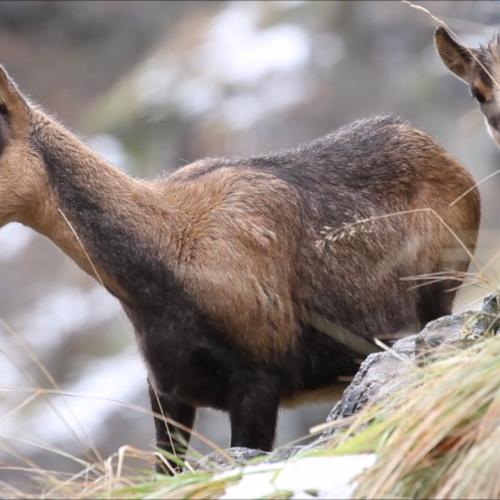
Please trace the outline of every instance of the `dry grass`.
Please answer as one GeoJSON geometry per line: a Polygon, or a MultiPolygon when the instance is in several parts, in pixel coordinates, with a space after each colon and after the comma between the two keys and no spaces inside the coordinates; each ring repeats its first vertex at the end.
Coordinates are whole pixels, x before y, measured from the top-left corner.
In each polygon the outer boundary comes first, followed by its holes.
{"type": "MultiPolygon", "coordinates": [[[[69,461],[78,461],[82,469],[78,473],[72,474],[42,469],[33,463],[25,463],[25,466],[0,466],[0,471],[4,472],[23,473],[22,485],[0,481],[0,498],[31,499],[52,498],[56,499],[71,498],[77,499],[100,498],[213,498],[224,491],[223,484],[228,484],[240,477],[236,474],[234,478],[229,478],[222,481],[212,481],[213,473],[202,471],[194,471],[188,462],[183,463],[176,457],[163,455],[158,452],[141,450],[128,446],[123,446],[115,453],[102,462],[88,463],[54,448],[47,450],[64,457],[69,461]],[[184,466],[188,472],[171,476],[152,473],[154,462],[163,458],[184,466]]],[[[36,448],[40,443],[28,442],[36,448]]]]}
{"type": "Polygon", "coordinates": [[[362,476],[356,497],[364,498],[500,498],[500,374],[500,336],[482,340],[465,349],[443,349],[436,354],[437,359],[427,366],[416,370],[413,379],[404,391],[391,397],[381,405],[364,410],[348,432],[336,441],[336,453],[377,452],[377,463],[362,476]]]}

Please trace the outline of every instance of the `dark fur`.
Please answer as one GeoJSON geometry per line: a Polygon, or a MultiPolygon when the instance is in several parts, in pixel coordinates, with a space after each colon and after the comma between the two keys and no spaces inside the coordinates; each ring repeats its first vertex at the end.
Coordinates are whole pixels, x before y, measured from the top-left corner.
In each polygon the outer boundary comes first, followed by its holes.
{"type": "Polygon", "coordinates": [[[0,155],[1,155],[8,141],[9,135],[9,127],[8,114],[6,110],[5,106],[0,104],[0,155]]]}

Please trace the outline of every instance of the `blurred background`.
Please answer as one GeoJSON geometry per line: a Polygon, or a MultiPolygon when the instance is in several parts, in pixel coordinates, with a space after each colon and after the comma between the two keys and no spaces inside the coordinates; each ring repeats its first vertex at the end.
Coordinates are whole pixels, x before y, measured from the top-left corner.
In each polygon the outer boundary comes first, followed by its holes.
{"type": "MultiPolygon", "coordinates": [[[[61,120],[117,166],[136,176],[153,176],[206,156],[257,154],[298,145],[355,119],[381,113],[397,113],[433,135],[468,167],[478,180],[498,169],[500,154],[487,134],[479,112],[465,85],[448,73],[434,51],[432,37],[435,24],[428,16],[402,3],[390,1],[322,2],[288,1],[237,2],[119,2],[0,1],[0,59],[27,95],[61,120]]],[[[22,226],[14,224],[0,230],[0,386],[0,480],[9,481],[15,473],[9,466],[29,467],[34,464],[47,469],[80,470],[76,457],[90,459],[93,446],[105,457],[127,443],[147,450],[153,443],[152,419],[138,408],[149,409],[144,368],[133,342],[133,332],[118,303],[48,241],[22,226]],[[57,387],[70,394],[65,398],[35,394],[32,387],[57,387]]],[[[472,45],[486,41],[500,24],[500,3],[486,1],[421,2],[472,45]]],[[[500,246],[498,207],[499,176],[481,185],[484,215],[477,260],[484,266],[500,246]]],[[[278,445],[306,434],[310,426],[323,421],[332,404],[281,411],[278,429],[278,445]]],[[[224,414],[202,409],[197,419],[197,429],[221,446],[229,445],[229,422],[224,414]]],[[[499,284],[500,258],[484,270],[489,282],[482,288],[467,287],[461,294],[456,307],[476,306],[478,299],[499,284]]],[[[202,452],[208,449],[196,440],[194,446],[202,452]]]]}

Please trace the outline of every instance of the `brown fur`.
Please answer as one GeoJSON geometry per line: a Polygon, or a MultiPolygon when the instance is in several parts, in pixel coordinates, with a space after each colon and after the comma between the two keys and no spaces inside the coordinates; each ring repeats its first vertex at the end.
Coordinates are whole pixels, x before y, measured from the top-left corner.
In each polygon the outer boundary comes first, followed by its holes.
{"type": "Polygon", "coordinates": [[[189,216],[190,222],[175,242],[178,262],[176,271],[185,283],[188,290],[202,307],[218,318],[241,346],[264,358],[284,352],[294,343],[299,330],[292,300],[292,291],[294,287],[293,261],[296,251],[290,245],[298,216],[298,207],[291,205],[291,210],[275,223],[272,215],[295,196],[285,183],[266,174],[242,170],[222,169],[209,174],[198,181],[182,182],[183,173],[176,174],[165,183],[162,190],[168,203],[189,216]],[[263,207],[261,201],[264,193],[269,193],[268,202],[263,207]],[[269,300],[275,300],[275,307],[269,308],[269,300]]]}
{"type": "MultiPolygon", "coordinates": [[[[29,113],[31,131],[39,131],[49,148],[74,153],[74,161],[80,165],[92,190],[102,191],[108,208],[130,222],[141,238],[164,250],[166,259],[175,262],[175,272],[201,307],[224,324],[232,339],[258,357],[266,358],[283,353],[294,343],[299,330],[298,319],[306,313],[298,313],[293,302],[297,287],[294,271],[298,249],[290,246],[298,237],[297,221],[300,217],[295,191],[289,185],[269,174],[248,169],[222,168],[196,178],[196,174],[205,170],[211,161],[199,161],[178,171],[166,179],[150,182],[132,179],[107,164],[87,147],[41,111],[33,107],[29,113]],[[288,211],[275,218],[282,206],[288,206],[288,211]],[[270,310],[269,300],[277,305],[270,310]]],[[[106,287],[126,303],[127,296],[99,264],[99,258],[90,264],[88,256],[59,211],[57,199],[48,184],[47,175],[36,154],[24,141],[14,141],[2,158],[4,178],[2,185],[9,188],[9,193],[3,194],[4,205],[13,207],[7,221],[17,219],[49,237],[87,272],[94,276],[94,265],[106,287]]],[[[415,155],[422,155],[421,143],[427,146],[428,165],[421,165],[419,178],[408,180],[421,185],[440,185],[440,199],[421,190],[407,210],[429,207],[429,201],[447,219],[448,206],[457,195],[470,187],[470,177],[460,166],[452,157],[443,157],[443,151],[429,142],[427,135],[401,124],[397,134],[408,137],[415,145],[415,155]],[[442,183],[443,175],[450,184],[442,183]]],[[[440,248],[457,245],[446,229],[432,220],[433,216],[425,213],[405,216],[421,226],[416,233],[422,234],[429,230],[437,230],[434,246],[418,251],[418,242],[409,241],[407,251],[398,253],[401,259],[417,258],[423,262],[433,258],[440,248]]],[[[303,270],[307,277],[301,299],[304,303],[313,302],[318,293],[314,286],[308,290],[308,284],[314,285],[316,268],[303,270]]],[[[470,212],[464,201],[464,211],[453,209],[450,215],[463,217],[451,225],[473,227],[473,222],[465,219],[470,212]]],[[[320,235],[309,239],[302,250],[312,254],[303,261],[314,260],[318,252],[307,244],[317,242],[320,235]]],[[[387,267],[384,260],[376,262],[382,275],[393,265],[393,256],[388,252],[387,267]]],[[[338,247],[331,256],[322,252],[320,258],[341,258],[337,252],[350,251],[350,246],[338,247]]],[[[388,199],[401,197],[400,186],[396,185],[394,192],[383,191],[388,199]]],[[[358,227],[359,244],[370,243],[358,227]]],[[[362,259],[357,267],[360,273],[366,264],[362,259]]],[[[383,229],[386,221],[376,222],[383,229]]]]}
{"type": "Polygon", "coordinates": [[[485,83],[481,78],[477,77],[472,80],[472,88],[476,89],[476,91],[480,93],[480,95],[484,96],[485,101],[487,102],[491,101],[494,97],[493,84],[485,83]]]}

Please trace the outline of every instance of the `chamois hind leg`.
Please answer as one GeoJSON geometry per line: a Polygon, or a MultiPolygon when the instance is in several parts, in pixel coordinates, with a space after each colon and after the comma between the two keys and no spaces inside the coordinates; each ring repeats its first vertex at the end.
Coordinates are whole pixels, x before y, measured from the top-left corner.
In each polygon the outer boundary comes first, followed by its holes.
{"type": "MultiPolygon", "coordinates": [[[[174,398],[155,392],[149,382],[149,393],[152,411],[156,414],[163,415],[181,424],[187,428],[192,429],[194,423],[196,411],[195,407],[178,401],[174,398]]],[[[190,432],[168,424],[161,418],[155,416],[154,420],[155,424],[156,444],[157,448],[177,457],[183,460],[190,438],[190,432]]],[[[162,460],[158,460],[156,467],[156,471],[162,473],[170,474],[174,471],[181,471],[182,467],[175,463],[166,459],[171,467],[168,467],[162,460]]]]}
{"type": "Polygon", "coordinates": [[[449,290],[459,285],[459,281],[447,280],[440,283],[430,285],[422,286],[419,294],[420,298],[418,313],[420,324],[420,328],[422,328],[429,322],[443,316],[451,314],[454,298],[457,292],[449,290]]]}
{"type": "MultiPolygon", "coordinates": [[[[456,288],[460,286],[461,281],[458,275],[456,279],[445,279],[436,283],[422,286],[419,291],[420,298],[418,314],[422,329],[428,322],[443,316],[448,315],[452,313],[453,303],[457,292],[456,288]]],[[[453,264],[449,264],[447,269],[451,269],[455,268],[458,274],[466,271],[469,264],[469,259],[465,259],[453,264]]],[[[446,269],[443,264],[442,269],[446,269]]]]}
{"type": "Polygon", "coordinates": [[[277,383],[270,377],[253,373],[237,374],[232,377],[230,393],[228,401],[231,425],[231,447],[244,447],[268,451],[272,450],[275,434],[279,402],[277,383]]]}

